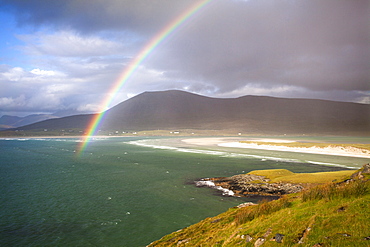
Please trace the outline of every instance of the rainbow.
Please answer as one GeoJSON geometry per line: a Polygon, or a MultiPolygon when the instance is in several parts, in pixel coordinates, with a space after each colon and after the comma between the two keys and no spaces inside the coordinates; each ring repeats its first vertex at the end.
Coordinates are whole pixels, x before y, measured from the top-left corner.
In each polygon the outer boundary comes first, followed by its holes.
{"type": "Polygon", "coordinates": [[[166,26],[147,43],[138,54],[130,63],[124,70],[107,94],[108,96],[102,101],[101,106],[101,113],[95,114],[89,123],[87,127],[86,133],[81,141],[77,151],[78,154],[83,153],[88,144],[102,121],[106,111],[112,102],[115,96],[120,90],[125,83],[136,70],[139,66],[152,51],[164,40],[188,19],[213,0],[203,0],[197,2],[192,5],[166,26]]]}

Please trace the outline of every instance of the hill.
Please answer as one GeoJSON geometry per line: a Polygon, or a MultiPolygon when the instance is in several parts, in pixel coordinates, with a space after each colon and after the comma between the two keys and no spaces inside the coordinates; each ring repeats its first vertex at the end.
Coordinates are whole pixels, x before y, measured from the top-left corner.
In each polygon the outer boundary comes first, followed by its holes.
{"type": "MultiPolygon", "coordinates": [[[[153,242],[148,246],[261,246],[317,246],[369,246],[370,240],[370,225],[369,220],[370,210],[368,206],[370,202],[370,195],[369,164],[359,171],[353,174],[351,178],[336,183],[331,182],[306,189],[301,192],[284,196],[277,200],[268,202],[262,202],[258,205],[242,204],[214,217],[208,218],[198,223],[170,234],[157,241],[153,242]]],[[[279,170],[275,172],[271,171],[262,171],[264,175],[268,174],[276,178],[281,177],[284,181],[288,177],[295,177],[292,172],[279,170]]],[[[341,177],[343,174],[335,174],[326,180],[337,176],[341,177]]],[[[317,175],[324,179],[328,174],[317,175]]],[[[256,170],[255,175],[262,172],[256,170]]]]}
{"type": "Polygon", "coordinates": [[[45,120],[49,119],[58,118],[57,116],[45,114],[32,114],[34,115],[29,115],[24,117],[20,117],[14,116],[4,115],[0,117],[0,130],[2,129],[6,129],[19,127],[27,125],[45,120]]]}
{"type": "MultiPolygon", "coordinates": [[[[106,112],[100,129],[104,130],[131,131],[154,130],[180,130],[184,129],[228,131],[234,133],[241,132],[251,134],[301,134],[368,135],[370,131],[370,105],[344,102],[339,102],[310,99],[291,99],[260,96],[245,96],[237,98],[212,98],[181,91],[172,90],[157,92],[146,92],[129,99],[113,107],[106,112]]],[[[64,128],[85,129],[93,115],[80,115],[48,120],[19,128],[17,130],[53,129],[64,128]]]]}
{"type": "Polygon", "coordinates": [[[0,130],[15,128],[28,125],[46,120],[69,116],[76,115],[76,111],[74,110],[63,110],[50,114],[34,114],[22,117],[6,115],[1,116],[0,119],[0,130]]]}

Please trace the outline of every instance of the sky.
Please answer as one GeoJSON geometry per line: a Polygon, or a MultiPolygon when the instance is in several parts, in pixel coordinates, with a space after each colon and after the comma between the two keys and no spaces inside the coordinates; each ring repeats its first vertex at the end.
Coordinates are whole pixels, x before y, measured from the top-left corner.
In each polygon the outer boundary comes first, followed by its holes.
{"type": "Polygon", "coordinates": [[[27,0],[0,0],[0,115],[26,116],[30,114],[64,112],[84,113],[99,112],[103,101],[109,97],[113,97],[110,107],[145,91],[182,90],[212,97],[231,98],[247,95],[259,95],[292,98],[310,98],[370,104],[370,0],[212,0],[197,12],[192,15],[151,51],[116,94],[112,95],[109,91],[122,73],[152,39],[198,0],[27,0]]]}

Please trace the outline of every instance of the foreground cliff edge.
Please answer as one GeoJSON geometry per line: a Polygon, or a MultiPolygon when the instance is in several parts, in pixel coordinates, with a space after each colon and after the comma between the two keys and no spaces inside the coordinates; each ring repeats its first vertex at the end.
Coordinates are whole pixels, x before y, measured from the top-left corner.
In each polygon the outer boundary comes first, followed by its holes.
{"type": "MultiPolygon", "coordinates": [[[[332,174],[322,174],[318,176],[307,174],[301,177],[306,186],[301,192],[283,195],[280,199],[268,202],[264,201],[256,205],[247,205],[231,208],[226,212],[214,217],[207,218],[200,222],[165,236],[159,240],[152,243],[148,246],[275,246],[370,246],[370,224],[369,220],[370,212],[370,165],[368,164],[356,172],[345,171],[338,176],[336,180],[332,181],[332,174]],[[309,186],[306,180],[312,180],[315,186],[309,186]],[[322,177],[327,177],[327,183],[322,183],[322,177]]],[[[273,180],[278,178],[270,174],[278,174],[273,170],[266,171],[253,171],[254,175],[263,175],[273,180]]],[[[296,178],[295,184],[299,179],[299,175],[289,174],[296,178]]]]}

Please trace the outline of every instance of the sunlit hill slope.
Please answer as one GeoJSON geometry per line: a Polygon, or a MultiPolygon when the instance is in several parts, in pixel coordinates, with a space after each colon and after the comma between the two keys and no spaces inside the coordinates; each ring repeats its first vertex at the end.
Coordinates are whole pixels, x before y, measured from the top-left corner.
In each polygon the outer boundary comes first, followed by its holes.
{"type": "MultiPolygon", "coordinates": [[[[159,246],[237,246],[316,246],[370,246],[370,225],[369,220],[370,210],[369,206],[370,202],[370,169],[369,165],[347,179],[331,182],[308,188],[299,193],[286,195],[277,200],[244,207],[235,207],[219,215],[205,219],[198,223],[172,233],[149,245],[150,247],[159,246]],[[366,169],[367,174],[363,173],[366,169]]],[[[336,172],[331,176],[326,174],[320,179],[332,179],[336,172]]],[[[294,177],[294,173],[289,173],[289,177],[294,177]]],[[[317,183],[316,179],[312,180],[317,183]]]]}

